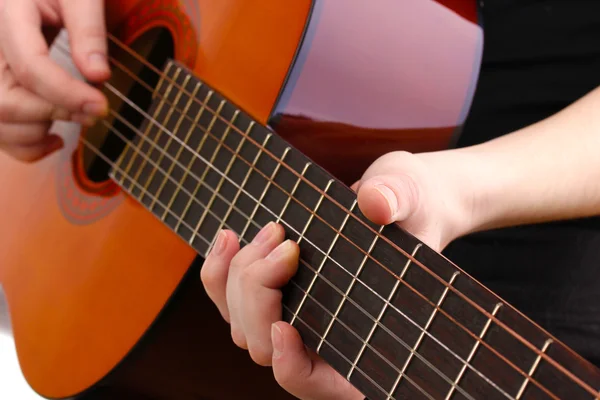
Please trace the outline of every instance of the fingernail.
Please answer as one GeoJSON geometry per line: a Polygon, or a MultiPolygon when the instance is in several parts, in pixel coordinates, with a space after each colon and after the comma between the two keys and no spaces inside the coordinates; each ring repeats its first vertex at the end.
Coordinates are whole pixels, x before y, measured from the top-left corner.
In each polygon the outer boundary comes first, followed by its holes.
{"type": "Polygon", "coordinates": [[[225,231],[221,230],[214,245],[210,255],[218,256],[222,253],[226,246],[227,240],[227,235],[225,231]]]}
{"type": "Polygon", "coordinates": [[[386,200],[388,204],[392,217],[396,216],[398,209],[398,200],[393,190],[387,186],[383,184],[376,184],[374,187],[386,200]]]}
{"type": "Polygon", "coordinates": [[[282,243],[273,250],[267,255],[266,259],[275,261],[280,259],[284,257],[288,252],[291,246],[291,244],[290,240],[286,240],[286,241],[282,243]]]}
{"type": "Polygon", "coordinates": [[[272,338],[273,352],[273,358],[277,359],[282,355],[284,346],[282,332],[280,328],[276,324],[272,324],[271,334],[272,338]]]}
{"type": "Polygon", "coordinates": [[[107,111],[106,107],[104,104],[98,103],[87,103],[82,107],[83,114],[90,116],[102,117],[106,115],[107,111]]]}
{"type": "Polygon", "coordinates": [[[262,244],[266,242],[271,237],[274,225],[275,225],[274,222],[270,222],[264,227],[263,227],[253,240],[252,243],[256,245],[262,244]]]}
{"type": "Polygon", "coordinates": [[[88,57],[89,67],[94,70],[98,72],[105,72],[108,70],[108,66],[107,59],[105,55],[101,53],[91,53],[88,57]]]}

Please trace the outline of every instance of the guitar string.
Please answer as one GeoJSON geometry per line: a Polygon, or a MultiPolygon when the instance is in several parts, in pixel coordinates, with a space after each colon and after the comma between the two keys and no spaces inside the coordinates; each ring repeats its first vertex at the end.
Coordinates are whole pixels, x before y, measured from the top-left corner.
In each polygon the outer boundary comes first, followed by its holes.
{"type": "MultiPolygon", "coordinates": [[[[482,314],[533,351],[538,356],[546,361],[583,388],[595,396],[600,394],[553,359],[535,346],[467,296],[436,274],[406,251],[375,230],[338,202],[320,189],[288,165],[275,156],[267,149],[236,127],[198,99],[194,98],[194,101],[201,105],[232,129],[248,139],[266,154],[273,158],[277,164],[281,165],[333,203],[381,239],[389,244],[421,268],[444,286],[467,302],[482,314]]],[[[171,82],[173,87],[179,88],[181,92],[193,97],[186,89],[182,87],[145,60],[131,49],[110,34],[109,39],[165,80],[171,82]]],[[[395,278],[400,279],[397,275],[353,242],[348,240],[351,244],[395,278]]],[[[329,224],[296,199],[292,197],[297,203],[333,229],[329,224]]],[[[128,74],[139,82],[142,82],[137,76],[128,74]]],[[[233,153],[227,145],[222,146],[233,153]]],[[[250,165],[245,159],[241,158],[242,161],[250,165]]],[[[175,105],[174,110],[181,111],[175,105]]],[[[471,331],[468,332],[479,340],[471,331]]],[[[257,169],[257,173],[263,173],[257,169]]],[[[212,136],[210,132],[205,132],[212,136]]],[[[271,182],[276,186],[276,182],[271,182]]],[[[288,193],[281,188],[284,193],[288,193]]],[[[143,85],[148,88],[147,84],[143,85]]],[[[485,290],[490,290],[484,287],[485,290]]],[[[520,314],[517,310],[514,311],[520,314]]]]}
{"type": "MultiPolygon", "coordinates": [[[[353,274],[341,265],[308,239],[305,239],[307,243],[323,254],[343,271],[362,285],[368,290],[385,302],[395,311],[416,327],[421,333],[425,334],[437,343],[462,363],[499,391],[509,398],[511,397],[486,376],[472,366],[466,361],[450,349],[438,339],[419,325],[404,313],[361,280],[358,276],[353,274]]],[[[404,342],[384,325],[351,298],[347,299],[372,321],[391,335],[397,341],[407,349],[412,352],[413,348],[404,342]]],[[[209,185],[206,182],[198,181],[198,185],[203,185],[241,215],[248,221],[258,228],[262,227],[221,194],[217,192],[209,185]]],[[[163,169],[153,160],[139,149],[133,149],[147,161],[158,169],[168,179],[177,184],[175,179],[167,175],[163,169]]],[[[336,285],[332,283],[325,277],[304,260],[300,260],[308,268],[324,280],[335,290],[343,296],[345,295],[336,285]]],[[[103,124],[120,138],[124,142],[128,142],[127,138],[115,128],[107,122],[103,120],[103,124]]],[[[436,368],[425,358],[420,357],[421,360],[439,375],[450,383],[449,378],[436,368]]],[[[148,140],[146,137],[142,140],[147,141],[174,162],[182,166],[180,161],[175,159],[167,152],[148,140]]],[[[188,194],[193,201],[203,207],[207,207],[204,203],[198,199],[192,196],[190,192],[184,187],[180,188],[188,194]]],[[[116,114],[120,121],[127,125],[131,130],[136,129],[124,119],[120,115],[116,114]]],[[[296,233],[300,234],[297,230],[284,220],[281,221],[296,233]]],[[[222,220],[209,209],[207,211],[218,220],[222,220]]],[[[141,186],[129,176],[124,176],[131,180],[135,185],[141,186]]],[[[206,163],[208,168],[216,169],[210,163],[206,163]]],[[[203,237],[197,233],[192,229],[194,236],[203,237]]],[[[236,186],[239,189],[250,196],[244,189],[236,186]]],[[[264,208],[274,216],[276,216],[272,211],[264,208]]],[[[174,214],[173,210],[167,209],[172,214],[174,214]]],[[[180,216],[182,222],[184,217],[186,216],[180,216]]],[[[195,175],[192,171],[191,175],[195,177],[195,175]]],[[[254,200],[263,207],[265,206],[254,200]]],[[[138,136],[142,133],[138,131],[138,136]]],[[[146,192],[149,197],[151,195],[146,192]]]]}
{"type": "MultiPolygon", "coordinates": [[[[491,348],[487,343],[483,342],[484,346],[489,348],[494,354],[502,359],[510,366],[524,376],[526,380],[531,380],[533,381],[531,377],[529,377],[522,371],[518,368],[511,362],[500,355],[498,353],[495,349],[491,348]]],[[[439,309],[439,307],[432,302],[417,291],[411,286],[405,282],[405,286],[409,287],[413,291],[422,297],[435,308],[442,313],[447,316],[450,320],[454,322],[453,318],[447,314],[444,310],[439,309]]],[[[481,341],[481,339],[473,334],[465,328],[458,324],[460,326],[469,334],[473,337],[478,341],[481,341]]],[[[341,267],[339,263],[331,258],[330,258],[334,263],[341,267]]],[[[547,389],[537,384],[541,389],[547,392],[547,389]]],[[[321,253],[325,253],[322,250],[317,248],[321,253]]],[[[382,297],[378,293],[374,293],[378,296],[377,297],[382,297]]],[[[138,109],[138,112],[142,113],[144,112],[138,109]]],[[[155,124],[160,125],[158,122],[154,121],[155,124]]],[[[127,120],[123,120],[124,123],[127,123],[127,120]]],[[[381,299],[386,303],[386,299],[381,299]]],[[[131,129],[135,129],[134,127],[130,126],[131,129]]],[[[373,291],[372,289],[367,287],[369,290],[373,291]]],[[[268,208],[267,211],[272,212],[268,208]]],[[[165,128],[161,126],[162,129],[166,129],[165,128]]],[[[124,100],[128,100],[125,97],[124,100]]],[[[176,138],[179,142],[179,138],[176,138]]],[[[219,174],[222,174],[219,170],[219,174]]],[[[167,131],[170,135],[172,134],[167,131]]],[[[223,178],[228,178],[227,176],[223,178]]],[[[403,281],[400,279],[401,283],[403,281]]],[[[116,89],[112,89],[113,91],[116,89]]],[[[132,107],[134,106],[136,105],[132,105],[132,107]]]]}
{"type": "MultiPolygon", "coordinates": [[[[133,184],[141,188],[142,186],[136,182],[124,171],[114,163],[92,144],[84,138],[80,138],[81,142],[100,157],[109,165],[113,168],[120,171],[123,175],[131,180],[133,184]]],[[[352,361],[348,359],[345,355],[323,336],[317,332],[306,322],[298,315],[295,317],[300,321],[317,336],[317,338],[325,343],[330,347],[350,365],[354,365],[352,361]]],[[[333,319],[340,324],[364,344],[365,344],[384,361],[398,372],[400,372],[395,365],[367,343],[357,334],[342,321],[333,315],[333,319]]],[[[390,398],[394,400],[393,394],[386,391],[365,372],[357,365],[354,368],[358,371],[383,393],[390,398]]],[[[175,217],[177,217],[176,213],[166,207],[160,199],[150,194],[145,194],[152,200],[162,207],[175,217]]],[[[404,376],[404,378],[431,400],[436,400],[408,376],[404,376]]],[[[194,235],[199,238],[210,247],[213,243],[200,234],[194,235]]],[[[289,280],[304,293],[310,296],[303,288],[293,280],[289,280]]],[[[456,388],[471,400],[475,400],[461,388],[456,388]]],[[[282,303],[282,306],[292,314],[295,315],[294,311],[289,308],[286,304],[282,303]]],[[[182,220],[182,224],[192,231],[194,229],[186,222],[182,220]]],[[[240,242],[250,243],[250,241],[244,238],[240,238],[240,242]]],[[[124,188],[131,196],[135,197],[132,192],[124,188]]],[[[209,211],[217,220],[219,217],[209,210],[209,211]]],[[[230,229],[234,229],[225,222],[223,224],[230,229]]],[[[256,222],[252,221],[257,227],[261,228],[256,222]]],[[[202,206],[205,206],[202,202],[196,201],[202,206]]],[[[308,264],[306,264],[310,269],[314,271],[308,264]]],[[[323,307],[319,302],[319,306],[323,307]]]]}

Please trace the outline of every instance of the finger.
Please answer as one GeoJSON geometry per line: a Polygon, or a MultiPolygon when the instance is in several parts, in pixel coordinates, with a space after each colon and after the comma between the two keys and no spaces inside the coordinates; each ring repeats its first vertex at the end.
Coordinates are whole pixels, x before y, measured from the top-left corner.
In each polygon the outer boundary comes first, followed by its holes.
{"type": "Polygon", "coordinates": [[[30,163],[40,160],[59,150],[64,147],[64,142],[59,136],[53,135],[48,135],[41,143],[31,146],[22,146],[0,145],[0,149],[19,161],[30,163]]]}
{"type": "Polygon", "coordinates": [[[401,174],[394,175],[382,175],[371,178],[361,183],[358,193],[358,205],[365,216],[375,224],[385,225],[395,222],[404,221],[417,212],[419,193],[414,180],[407,175],[401,174]]]}
{"type": "Polygon", "coordinates": [[[355,400],[363,400],[365,397],[329,365],[319,357],[313,356],[307,351],[297,330],[285,322],[279,322],[272,325],[272,341],[274,348],[272,363],[275,378],[280,386],[296,397],[305,400],[336,400],[340,399],[355,400]]]}
{"type": "Polygon", "coordinates": [[[21,123],[30,122],[43,122],[57,120],[70,120],[72,114],[65,109],[56,106],[20,86],[13,86],[0,100],[0,121],[21,123]]]}
{"type": "Polygon", "coordinates": [[[73,58],[74,62],[85,77],[94,82],[99,82],[107,80],[110,74],[109,66],[107,60],[107,39],[104,12],[104,2],[96,0],[60,0],[62,12],[65,26],[69,34],[73,58]]]}
{"type": "Polygon", "coordinates": [[[231,328],[231,333],[235,344],[242,348],[247,349],[247,344],[246,338],[241,321],[241,306],[245,300],[242,293],[239,280],[240,272],[247,267],[256,261],[265,257],[278,245],[282,242],[285,234],[281,226],[271,222],[264,227],[256,236],[251,243],[243,248],[232,260],[229,275],[227,286],[227,302],[229,309],[231,328]]]}
{"type": "Polygon", "coordinates": [[[233,232],[224,230],[220,232],[214,245],[201,270],[201,279],[205,289],[209,297],[216,305],[224,319],[229,323],[230,320],[226,296],[226,290],[227,282],[231,260],[239,250],[239,244],[233,232]]]}
{"type": "Polygon", "coordinates": [[[41,23],[40,14],[36,7],[35,2],[25,1],[13,1],[5,4],[4,18],[0,34],[3,38],[2,43],[3,53],[13,73],[21,85],[53,104],[73,112],[80,112],[96,116],[105,116],[108,108],[107,101],[103,94],[98,90],[74,78],[50,59],[47,44],[40,29],[41,23]]]}
{"type": "Polygon", "coordinates": [[[270,366],[273,349],[271,343],[271,325],[275,322],[281,320],[282,296],[281,288],[290,280],[297,270],[299,255],[299,248],[297,244],[288,240],[277,247],[263,259],[257,261],[241,272],[240,277],[241,292],[244,299],[242,306],[241,320],[249,352],[253,360],[258,364],[264,366],[270,366]]]}
{"type": "Polygon", "coordinates": [[[49,123],[17,124],[6,124],[0,123],[0,144],[7,146],[26,146],[24,147],[34,146],[41,143],[46,137],[50,127],[49,123]]]}

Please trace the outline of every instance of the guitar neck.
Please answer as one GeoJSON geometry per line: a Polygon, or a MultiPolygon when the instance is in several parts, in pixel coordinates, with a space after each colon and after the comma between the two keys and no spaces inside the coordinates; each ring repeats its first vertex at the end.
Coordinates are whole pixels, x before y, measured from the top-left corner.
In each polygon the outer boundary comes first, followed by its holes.
{"type": "Polygon", "coordinates": [[[358,210],[355,193],[308,158],[176,63],[170,62],[154,92],[152,105],[148,113],[121,96],[122,101],[145,116],[141,128],[121,119],[115,132],[128,131],[132,139],[110,174],[119,185],[204,257],[222,228],[234,230],[243,244],[251,240],[261,227],[273,220],[282,224],[289,238],[298,242],[302,253],[298,273],[284,289],[283,318],[299,330],[304,342],[371,399],[483,399],[598,399],[599,371],[435,251],[395,225],[379,226],[370,223],[358,210]]]}

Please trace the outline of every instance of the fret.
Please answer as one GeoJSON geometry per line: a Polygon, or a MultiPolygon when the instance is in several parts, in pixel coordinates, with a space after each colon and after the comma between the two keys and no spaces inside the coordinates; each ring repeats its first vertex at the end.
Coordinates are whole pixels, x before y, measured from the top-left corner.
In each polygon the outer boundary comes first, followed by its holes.
{"type": "MultiPolygon", "coordinates": [[[[148,121],[148,129],[141,140],[148,142],[150,148],[148,151],[148,158],[144,159],[138,169],[138,170],[133,179],[135,181],[140,181],[140,177],[148,162],[150,161],[151,171],[156,171],[155,167],[158,167],[158,162],[152,167],[153,162],[152,157],[153,152],[158,146],[158,141],[162,135],[163,131],[160,127],[160,125],[164,126],[164,122],[167,122],[174,109],[172,108],[168,108],[167,116],[164,119],[163,124],[159,124],[158,120],[159,114],[156,114],[156,118],[148,121]],[[151,131],[151,129],[156,127],[158,131],[156,135],[152,140],[148,137],[151,131]]],[[[175,82],[179,75],[182,69],[178,68],[169,85],[168,89],[159,104],[159,109],[162,109],[174,87],[175,82]]],[[[146,183],[142,185],[142,190],[139,196],[142,200],[148,193],[148,189],[152,181],[150,176],[146,181],[146,183]]]]}
{"type": "MultiPolygon", "coordinates": [[[[320,274],[325,263],[329,256],[331,249],[335,244],[339,235],[338,233],[334,238],[325,256],[322,260],[315,274],[297,308],[294,313],[290,323],[293,327],[293,325],[304,304],[308,295],[311,291],[314,284],[320,274]]],[[[318,211],[323,200],[330,187],[334,180],[330,180],[327,185],[319,199],[316,206],[315,211],[311,215],[303,230],[297,243],[300,244],[315,215],[318,211]]]]}
{"type": "MultiPolygon", "coordinates": [[[[183,184],[185,180],[193,162],[193,158],[192,157],[184,171],[182,178],[178,182],[175,190],[173,194],[170,198],[164,213],[160,219],[164,221],[166,218],[167,210],[172,208],[175,200],[183,187],[183,184]]],[[[183,140],[183,142],[187,144],[191,135],[194,131],[204,108],[204,106],[202,106],[192,122],[183,140]]],[[[186,112],[181,115],[185,115],[189,110],[189,108],[194,100],[196,100],[198,92],[203,84],[199,82],[195,84],[195,88],[190,97],[190,102],[186,107],[186,112]]],[[[184,149],[184,146],[180,146],[176,155],[175,156],[175,160],[179,160],[184,149]]],[[[174,162],[169,169],[169,174],[171,174],[175,164],[174,162]]],[[[178,218],[177,226],[181,221],[181,214],[178,218]]],[[[179,232],[176,228],[174,232],[179,232]]]]}
{"type": "MultiPolygon", "coordinates": [[[[205,205],[205,209],[195,227],[190,243],[193,243],[194,238],[200,230],[208,214],[208,210],[211,209],[228,172],[235,159],[236,155],[238,154],[245,139],[240,142],[240,144],[233,155],[224,174],[220,179],[218,186],[214,190],[209,202],[205,205]]],[[[213,165],[232,127],[239,115],[239,110],[235,110],[232,118],[229,122],[223,136],[219,141],[217,146],[210,161],[210,165],[213,165]]],[[[225,103],[225,101],[223,100],[209,127],[206,132],[207,134],[211,131],[213,126],[225,103]]],[[[210,166],[208,164],[198,185],[200,186],[204,181],[210,170],[210,166]]],[[[255,124],[251,123],[249,129],[255,124]]],[[[218,230],[215,235],[218,233],[218,230]]]]}
{"type": "MultiPolygon", "coordinates": [[[[381,324],[381,320],[383,316],[388,308],[400,285],[405,275],[411,264],[412,260],[408,259],[400,275],[396,280],[395,284],[385,302],[373,325],[363,345],[355,359],[353,365],[353,366],[357,366],[372,337],[377,327],[381,324]]],[[[414,249],[410,255],[414,258],[418,251],[422,246],[420,243],[414,249]]]]}
{"type": "MultiPolygon", "coordinates": [[[[372,250],[380,236],[376,235],[371,244],[366,254],[365,254],[356,274],[357,275],[352,276],[352,279],[348,287],[335,312],[333,317],[327,327],[323,338],[325,339],[330,332],[335,320],[337,320],[340,313],[352,289],[357,281],[358,277],[364,266],[372,250]]],[[[353,365],[347,375],[347,379],[349,380],[353,370],[355,369],[356,365],[353,365]]],[[[379,233],[383,230],[384,226],[381,226],[379,233]]]]}
{"type": "Polygon", "coordinates": [[[515,399],[516,400],[520,400],[523,395],[539,364],[542,359],[543,354],[548,350],[549,346],[553,343],[553,339],[548,339],[545,343],[540,353],[531,367],[528,373],[528,375],[524,380],[515,399]]]}
{"type": "Polygon", "coordinates": [[[291,147],[286,147],[284,151],[280,160],[281,162],[276,163],[275,168],[270,177],[264,189],[261,194],[259,199],[254,208],[242,232],[239,237],[240,242],[244,238],[251,223],[253,221],[260,206],[262,204],[266,194],[268,191],[280,168],[291,149],[291,147]]]}
{"type": "MultiPolygon", "coordinates": [[[[481,342],[478,339],[475,343],[458,375],[454,381],[448,393],[445,398],[445,400],[450,400],[454,392],[458,386],[468,366],[473,359],[478,349],[481,342]]],[[[479,335],[479,339],[483,340],[490,327],[492,323],[492,319],[490,317],[479,335]]],[[[498,303],[492,312],[492,316],[495,317],[500,309],[503,305],[502,303],[498,303]]]]}
{"type": "MultiPolygon", "coordinates": [[[[406,372],[412,360],[428,330],[431,324],[436,316],[439,309],[442,305],[447,295],[450,288],[454,281],[460,274],[460,272],[456,272],[449,281],[448,285],[439,299],[437,305],[434,309],[418,339],[416,343],[411,350],[409,355],[398,377],[395,382],[393,387],[390,393],[394,394],[402,378],[406,372]]],[[[390,397],[388,400],[392,398],[390,397]]]]}
{"type": "Polygon", "coordinates": [[[290,203],[299,185],[302,181],[306,172],[308,169],[312,164],[313,163],[310,162],[306,163],[301,173],[293,187],[293,188],[288,196],[284,206],[279,214],[277,218],[276,223],[280,223],[285,212],[289,206],[290,203]]]}
{"type": "MultiPolygon", "coordinates": [[[[187,136],[186,143],[188,142],[193,132],[195,132],[199,122],[205,111],[209,102],[212,98],[215,92],[213,90],[209,90],[206,95],[199,110],[196,115],[187,136]]],[[[173,201],[181,191],[194,163],[194,157],[191,157],[184,171],[184,173],[176,191],[173,196],[173,201]]],[[[174,230],[178,232],[193,202],[194,197],[196,193],[190,198],[179,218],[174,230]]],[[[209,135],[205,134],[202,137],[199,143],[195,149],[195,154],[200,154],[209,135]]],[[[201,178],[203,181],[206,171],[201,178]]]]}
{"type": "MultiPolygon", "coordinates": [[[[231,168],[239,155],[240,151],[255,124],[253,120],[249,125],[232,155],[230,160],[224,172],[224,174],[220,179],[208,204],[205,212],[212,207],[213,204],[225,181],[225,177],[229,176],[231,168]]],[[[236,198],[230,202],[225,216],[220,223],[215,233],[214,240],[225,224],[229,215],[235,207],[235,201],[239,196],[243,189],[241,186],[237,191],[236,198]]],[[[234,114],[231,124],[228,124],[227,128],[222,140],[224,141],[229,132],[232,125],[238,117],[238,113],[237,110],[234,114]]],[[[205,217],[205,215],[203,215],[196,228],[197,232],[200,228],[201,224],[205,217]]]]}
{"type": "MultiPolygon", "coordinates": [[[[192,206],[197,199],[196,198],[200,189],[205,181],[206,176],[210,170],[213,163],[221,146],[217,146],[213,152],[208,164],[205,167],[202,174],[198,179],[194,186],[194,189],[180,218],[180,222],[182,222],[188,214],[192,206]]],[[[204,136],[200,144],[199,144],[197,153],[200,154],[200,150],[204,144],[208,135],[221,111],[225,104],[225,100],[221,101],[217,110],[213,116],[204,136]]],[[[194,239],[198,236],[198,232],[193,231],[188,243],[193,246],[194,239]]],[[[193,157],[188,169],[189,171],[193,163],[193,157]]],[[[211,98],[213,93],[213,92],[212,89],[209,93],[211,98]]],[[[201,109],[204,110],[207,103],[205,103],[201,109]]],[[[178,229],[181,224],[178,222],[178,229]]],[[[185,176],[183,182],[185,181],[185,176]]],[[[208,206],[202,205],[206,207],[208,206]]]]}
{"type": "MultiPolygon", "coordinates": [[[[147,125],[143,135],[139,139],[137,144],[135,145],[128,163],[123,172],[120,183],[123,187],[126,178],[131,176],[131,169],[135,159],[141,154],[141,149],[142,145],[147,138],[153,126],[151,120],[145,121],[147,125]]],[[[166,95],[162,97],[157,107],[153,113],[151,118],[156,119],[160,113],[173,87],[173,81],[167,86],[166,95]]],[[[165,81],[166,78],[174,65],[172,61],[169,61],[165,71],[152,95],[156,97],[165,81]]],[[[121,159],[118,164],[121,167],[128,150],[134,141],[127,141],[127,146],[125,150],[121,155],[121,159]]],[[[137,182],[137,178],[141,172],[141,168],[140,168],[128,189],[133,194],[133,182],[137,182]]]]}
{"type": "MultiPolygon", "coordinates": [[[[144,187],[144,191],[139,198],[143,198],[147,192],[155,176],[157,171],[161,169],[160,166],[171,142],[175,132],[169,132],[167,126],[175,110],[176,106],[179,102],[183,93],[183,89],[191,77],[187,74],[183,86],[180,86],[176,94],[174,101],[169,108],[167,115],[161,125],[165,128],[160,130],[155,138],[155,146],[160,147],[159,141],[163,134],[163,133],[168,136],[168,141],[164,151],[159,151],[158,159],[152,169],[144,187]]],[[[154,199],[149,207],[150,211],[153,211],[156,204],[156,199],[159,195],[159,193],[154,193],[154,199]]],[[[173,78],[173,82],[176,81],[181,69],[178,69],[177,76],[173,78]]],[[[152,152],[150,150],[149,154],[151,159],[152,152]]],[[[143,169],[143,165],[140,170],[140,173],[143,169]]],[[[161,181],[164,185],[165,180],[161,181]]]]}
{"type": "MultiPolygon", "coordinates": [[[[262,143],[262,147],[258,151],[254,158],[250,168],[248,170],[239,188],[236,192],[236,194],[227,211],[217,231],[217,234],[222,230],[231,213],[232,212],[239,197],[244,190],[250,176],[252,172],[255,168],[258,161],[263,154],[266,147],[271,137],[272,137],[272,133],[268,133],[265,139],[262,143]]],[[[214,246],[214,240],[213,243],[214,246]]]]}
{"type": "MultiPolygon", "coordinates": [[[[181,112],[178,120],[167,143],[165,147],[165,153],[161,154],[169,154],[169,149],[173,141],[173,137],[177,135],[183,121],[195,99],[197,93],[201,86],[200,84],[196,84],[194,90],[188,100],[182,112],[181,112]]],[[[164,179],[163,179],[153,201],[150,206],[150,210],[153,210],[157,199],[160,198],[165,188],[169,176],[172,176],[175,165],[179,163],[179,159],[184,148],[181,144],[175,156],[173,157],[164,179]]],[[[191,76],[187,75],[181,88],[186,88],[191,76]]],[[[167,209],[165,208],[164,214],[160,217],[162,221],[165,221],[167,214],[167,209]]],[[[176,101],[175,104],[179,102],[182,92],[180,92],[176,101]]],[[[162,156],[158,162],[159,167],[162,159],[162,156]]],[[[170,200],[168,207],[172,206],[171,202],[170,200]]],[[[187,144],[187,139],[183,142],[187,144]]],[[[174,198],[171,195],[171,200],[174,198]]],[[[190,131],[194,129],[191,127],[190,131]]],[[[188,138],[189,132],[186,138],[188,138]]]]}

